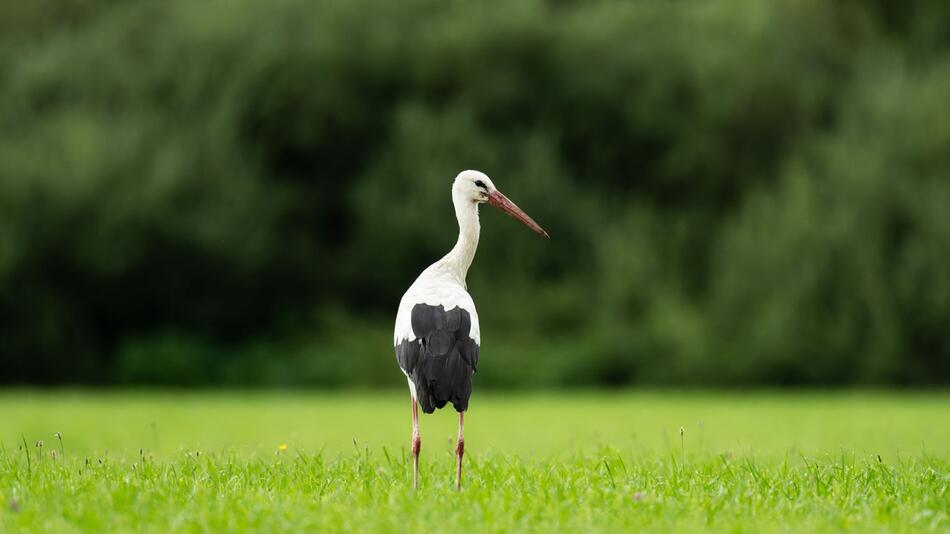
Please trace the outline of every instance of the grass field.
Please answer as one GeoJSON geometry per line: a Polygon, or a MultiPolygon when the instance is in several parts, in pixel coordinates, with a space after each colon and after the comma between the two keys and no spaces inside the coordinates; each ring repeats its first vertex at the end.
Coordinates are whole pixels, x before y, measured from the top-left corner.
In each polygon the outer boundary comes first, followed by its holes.
{"type": "Polygon", "coordinates": [[[668,531],[948,531],[950,519],[950,394],[768,393],[507,394],[477,392],[466,420],[466,479],[462,493],[453,491],[454,412],[422,417],[422,475],[420,491],[412,491],[408,468],[409,404],[403,393],[294,394],[0,392],[0,532],[145,531],[390,531],[405,532],[614,531],[635,530],[668,531]]]}

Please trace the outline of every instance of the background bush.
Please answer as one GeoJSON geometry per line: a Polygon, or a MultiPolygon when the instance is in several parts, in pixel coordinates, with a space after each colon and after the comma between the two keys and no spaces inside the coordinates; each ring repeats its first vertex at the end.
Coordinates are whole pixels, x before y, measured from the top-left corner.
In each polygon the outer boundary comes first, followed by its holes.
{"type": "Polygon", "coordinates": [[[391,328],[399,298],[421,269],[451,247],[457,231],[448,193],[452,178],[463,168],[481,169],[550,231],[545,242],[494,211],[483,210],[483,239],[468,282],[482,312],[484,357],[477,381],[503,387],[651,384],[946,385],[950,374],[950,22],[945,2],[768,1],[442,3],[429,0],[322,2],[44,0],[0,5],[0,380],[9,384],[401,385],[391,352],[391,328]]]}

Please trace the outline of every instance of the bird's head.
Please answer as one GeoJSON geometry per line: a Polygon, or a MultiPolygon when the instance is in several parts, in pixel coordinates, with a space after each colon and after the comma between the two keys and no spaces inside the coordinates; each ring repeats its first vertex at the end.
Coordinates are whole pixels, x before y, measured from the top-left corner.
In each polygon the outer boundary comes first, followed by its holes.
{"type": "Polygon", "coordinates": [[[476,203],[486,203],[499,209],[519,221],[532,230],[545,238],[549,238],[548,233],[529,216],[497,189],[489,177],[481,172],[473,170],[465,170],[458,174],[453,185],[453,197],[459,200],[476,203]]]}

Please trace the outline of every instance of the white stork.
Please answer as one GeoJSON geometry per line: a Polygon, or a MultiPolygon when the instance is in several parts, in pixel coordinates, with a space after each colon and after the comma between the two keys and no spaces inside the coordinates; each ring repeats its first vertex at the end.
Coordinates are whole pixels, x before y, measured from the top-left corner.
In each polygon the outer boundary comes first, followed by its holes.
{"type": "Polygon", "coordinates": [[[413,487],[418,488],[418,462],[421,445],[418,423],[418,405],[426,413],[431,413],[451,402],[459,415],[456,451],[456,488],[461,489],[462,458],[464,453],[463,422],[472,390],[472,377],[478,361],[480,345],[480,328],[473,300],[466,290],[466,275],[474,257],[480,234],[478,205],[485,202],[502,210],[544,237],[550,237],[541,227],[497,189],[484,173],[467,169],[456,176],[452,189],[452,196],[459,227],[459,238],[450,252],[422,272],[401,299],[395,324],[394,341],[397,362],[407,378],[411,396],[412,422],[413,487]]]}

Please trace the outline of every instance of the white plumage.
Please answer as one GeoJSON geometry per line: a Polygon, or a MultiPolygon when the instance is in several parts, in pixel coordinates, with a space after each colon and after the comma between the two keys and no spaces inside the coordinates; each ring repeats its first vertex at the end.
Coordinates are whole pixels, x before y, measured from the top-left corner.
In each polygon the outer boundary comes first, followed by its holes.
{"type": "Polygon", "coordinates": [[[410,287],[401,299],[396,319],[394,335],[394,346],[405,340],[412,341],[416,339],[411,324],[411,312],[413,307],[420,303],[435,306],[442,305],[446,311],[458,307],[468,312],[471,318],[471,328],[470,337],[480,346],[480,330],[477,313],[473,300],[464,287],[460,286],[446,269],[436,263],[425,270],[410,287]]]}

